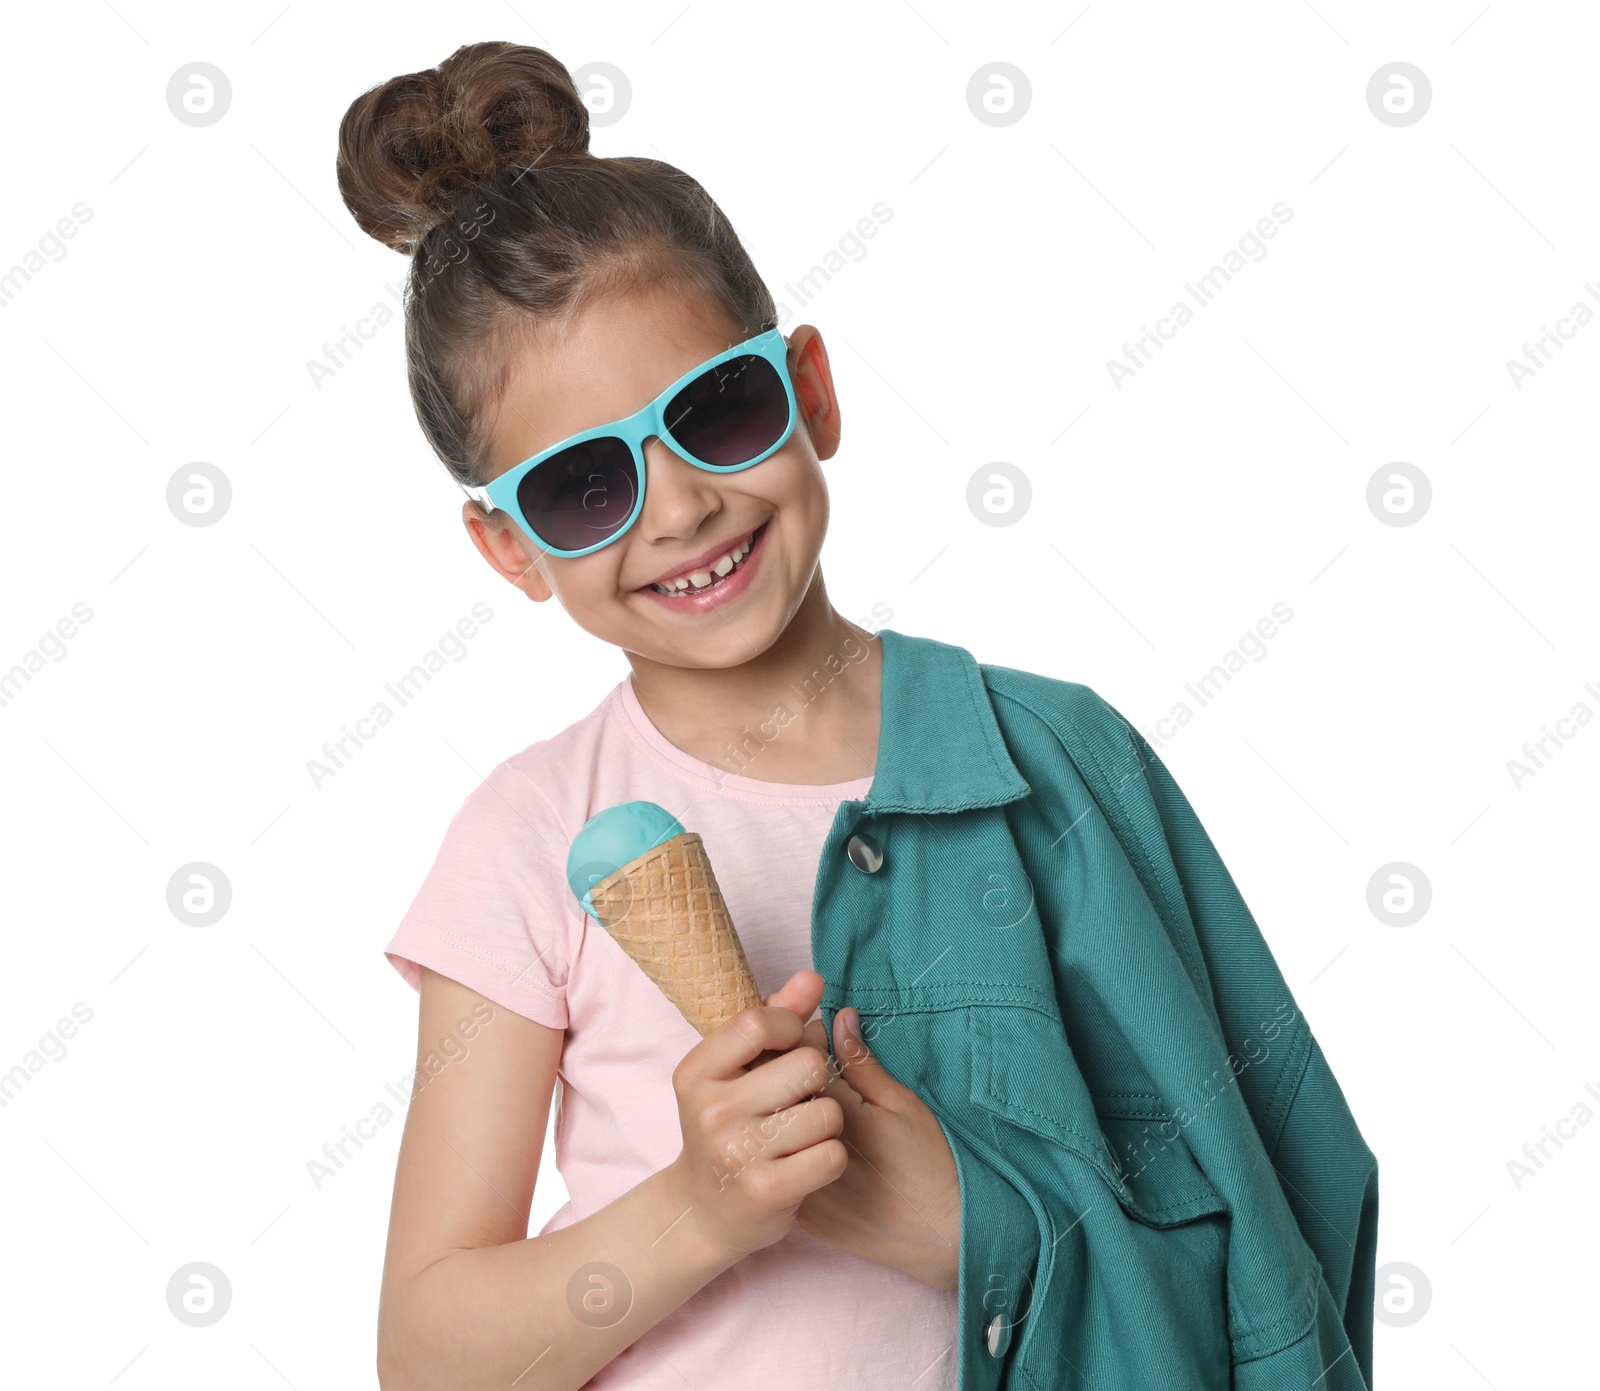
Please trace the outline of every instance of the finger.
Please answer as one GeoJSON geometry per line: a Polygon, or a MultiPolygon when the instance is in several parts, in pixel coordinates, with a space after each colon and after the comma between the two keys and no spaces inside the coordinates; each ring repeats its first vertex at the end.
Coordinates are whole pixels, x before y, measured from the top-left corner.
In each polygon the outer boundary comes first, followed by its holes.
{"type": "MultiPolygon", "coordinates": [[[[804,1022],[817,1012],[825,986],[820,974],[812,970],[803,970],[794,974],[765,1000],[766,1006],[790,1009],[804,1022]]],[[[781,1049],[769,1047],[764,1049],[746,1068],[759,1066],[779,1055],[781,1049]]]]}
{"type": "Polygon", "coordinates": [[[839,1060],[841,1078],[865,1100],[874,1104],[886,1106],[895,1104],[905,1090],[873,1054],[861,1034],[858,1011],[852,1007],[844,1007],[836,1013],[834,1023],[835,1051],[839,1060]]]}
{"type": "Polygon", "coordinates": [[[821,1140],[777,1162],[778,1172],[783,1175],[791,1193],[804,1196],[835,1181],[842,1176],[848,1166],[849,1152],[844,1143],[835,1137],[821,1140]]]}
{"type": "Polygon", "coordinates": [[[769,1114],[824,1093],[835,1073],[826,1052],[808,1047],[796,1047],[750,1070],[739,1083],[739,1104],[751,1112],[769,1114]]]}
{"type": "MultiPolygon", "coordinates": [[[[861,1099],[842,1074],[843,1057],[834,1049],[834,1056],[830,1059],[829,1068],[831,1078],[825,1094],[836,1096],[846,1107],[847,1112],[860,1104],[861,1099]]],[[[819,1019],[807,1023],[802,1038],[801,1045],[813,1047],[826,1056],[829,1052],[828,1037],[825,1023],[819,1019]]]]}
{"type": "Polygon", "coordinates": [[[808,1020],[817,1009],[825,989],[823,977],[813,970],[802,970],[794,974],[777,990],[763,1002],[768,1005],[788,1008],[794,1011],[802,1021],[808,1020]]]}
{"type": "Polygon", "coordinates": [[[760,1005],[742,1010],[715,1028],[688,1052],[680,1065],[689,1076],[709,1080],[722,1080],[742,1075],[746,1067],[769,1049],[783,1054],[799,1045],[803,1030],[800,1017],[791,1010],[781,1006],[760,1005]]]}
{"type": "Polygon", "coordinates": [[[765,1155],[772,1158],[786,1157],[828,1139],[837,1138],[843,1129],[842,1109],[837,1102],[822,1096],[803,1102],[763,1118],[756,1128],[756,1133],[766,1139],[765,1155]]]}

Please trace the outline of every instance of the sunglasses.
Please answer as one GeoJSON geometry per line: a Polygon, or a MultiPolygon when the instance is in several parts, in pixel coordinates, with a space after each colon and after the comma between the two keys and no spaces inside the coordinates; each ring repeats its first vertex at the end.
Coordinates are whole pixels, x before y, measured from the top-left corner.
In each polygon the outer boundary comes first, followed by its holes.
{"type": "Polygon", "coordinates": [[[488,509],[506,510],[543,550],[562,559],[589,554],[619,539],[633,525],[644,507],[646,468],[641,444],[654,435],[695,466],[716,474],[739,471],[764,461],[790,438],[797,415],[784,338],[776,327],[716,355],[677,379],[653,400],[630,416],[574,434],[543,450],[482,486],[463,489],[488,509]]]}

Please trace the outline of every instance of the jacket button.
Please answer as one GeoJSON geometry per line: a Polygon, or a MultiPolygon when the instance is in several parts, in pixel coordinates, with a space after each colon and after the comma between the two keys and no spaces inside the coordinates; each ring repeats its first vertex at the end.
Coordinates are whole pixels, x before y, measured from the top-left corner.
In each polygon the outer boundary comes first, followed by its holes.
{"type": "Polygon", "coordinates": [[[1011,1336],[1011,1328],[1003,1315],[996,1314],[988,1323],[986,1333],[986,1347],[991,1356],[999,1358],[1004,1354],[1009,1345],[1011,1336]]]}
{"type": "Polygon", "coordinates": [[[850,839],[847,845],[847,855],[853,866],[866,873],[875,873],[882,867],[883,857],[880,847],[874,838],[865,833],[855,833],[850,839]]]}

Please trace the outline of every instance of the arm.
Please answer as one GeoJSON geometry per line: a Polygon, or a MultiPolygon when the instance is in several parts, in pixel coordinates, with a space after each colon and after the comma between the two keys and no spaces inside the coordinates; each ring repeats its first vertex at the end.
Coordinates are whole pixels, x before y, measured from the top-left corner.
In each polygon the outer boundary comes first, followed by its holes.
{"type": "MultiPolygon", "coordinates": [[[[564,1033],[493,1005],[494,1019],[473,1041],[470,1052],[421,1086],[411,1103],[401,1143],[380,1301],[377,1375],[385,1391],[565,1391],[573,1391],[723,1270],[787,1232],[803,1194],[843,1170],[844,1145],[826,1138],[843,1124],[836,1102],[826,1098],[782,1109],[815,1088],[801,1073],[817,1061],[812,1050],[799,1048],[801,1020],[787,1008],[760,1007],[740,1014],[691,1049],[674,1078],[687,1140],[678,1160],[591,1215],[545,1237],[526,1233],[564,1033]],[[751,1165],[751,1180],[723,1194],[706,1156],[722,1152],[722,1141],[761,1114],[778,1115],[785,1136],[751,1165]],[[584,1267],[600,1262],[623,1270],[630,1290],[579,1275],[584,1267]],[[794,1051],[747,1072],[744,1067],[768,1044],[794,1051]]],[[[419,1061],[464,1018],[488,1004],[475,992],[424,967],[421,991],[419,1061]]]]}

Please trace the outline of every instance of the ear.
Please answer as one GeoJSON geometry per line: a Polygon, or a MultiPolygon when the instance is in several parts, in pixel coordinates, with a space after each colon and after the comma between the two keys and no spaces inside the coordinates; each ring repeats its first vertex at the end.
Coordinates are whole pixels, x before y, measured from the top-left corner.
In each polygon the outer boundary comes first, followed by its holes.
{"type": "Polygon", "coordinates": [[[799,409],[819,460],[833,457],[840,441],[841,427],[839,408],[826,350],[819,331],[808,323],[795,328],[788,341],[788,361],[799,409]]]}
{"type": "Polygon", "coordinates": [[[467,500],[463,506],[463,522],[476,548],[495,572],[536,602],[545,602],[554,594],[535,558],[530,558],[515,523],[498,510],[492,513],[486,512],[476,500],[467,500]]]}

